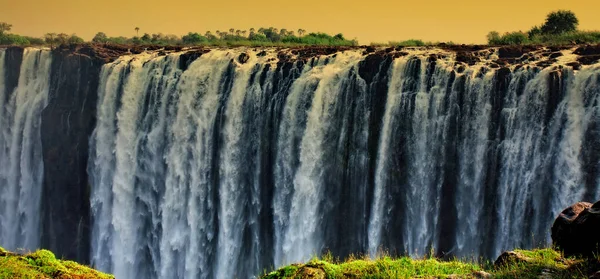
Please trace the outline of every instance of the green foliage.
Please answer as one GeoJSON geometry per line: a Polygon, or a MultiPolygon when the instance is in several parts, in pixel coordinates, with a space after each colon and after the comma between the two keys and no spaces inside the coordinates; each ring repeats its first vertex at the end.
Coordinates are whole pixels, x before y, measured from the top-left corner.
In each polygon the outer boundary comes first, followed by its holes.
{"type": "Polygon", "coordinates": [[[12,29],[12,25],[5,22],[0,22],[0,34],[3,34],[10,31],[12,29]]]}
{"type": "Polygon", "coordinates": [[[267,274],[261,278],[266,279],[308,278],[308,274],[316,274],[320,272],[324,272],[325,278],[445,278],[449,275],[467,276],[481,270],[481,267],[475,264],[465,263],[457,261],[444,262],[434,259],[428,259],[416,260],[406,257],[395,259],[388,257],[382,257],[376,260],[364,259],[351,259],[342,263],[338,263],[331,260],[331,258],[325,259],[314,259],[303,265],[293,265],[287,266],[267,274]]]}
{"type": "Polygon", "coordinates": [[[313,278],[309,275],[321,274],[323,278],[333,279],[342,278],[480,278],[482,272],[490,273],[491,278],[522,278],[526,279],[541,278],[586,278],[600,268],[600,261],[596,259],[586,259],[564,258],[560,253],[550,249],[540,249],[536,250],[514,250],[519,255],[519,259],[510,261],[503,266],[495,267],[491,263],[477,264],[459,260],[441,261],[433,258],[413,259],[406,257],[395,259],[385,256],[373,260],[366,258],[358,259],[351,256],[346,262],[335,261],[331,255],[327,254],[321,259],[316,258],[305,264],[295,264],[283,267],[275,271],[263,275],[262,279],[280,279],[313,278]]]}
{"type": "Polygon", "coordinates": [[[572,44],[600,43],[600,32],[596,31],[577,31],[577,27],[579,22],[574,13],[570,11],[561,10],[549,13],[544,24],[540,26],[533,26],[526,34],[520,31],[516,32],[509,32],[502,35],[494,31],[488,33],[487,38],[488,44],[493,45],[514,45],[537,44],[547,44],[551,45],[572,44]]]}
{"type": "Polygon", "coordinates": [[[501,45],[520,45],[525,44],[529,42],[528,36],[527,34],[520,31],[516,32],[512,32],[506,33],[501,37],[501,45]]]}
{"type": "Polygon", "coordinates": [[[183,36],[182,39],[183,44],[190,45],[195,45],[208,42],[208,39],[204,36],[203,36],[198,33],[193,33],[191,32],[186,35],[183,36]]]}
{"type": "Polygon", "coordinates": [[[27,37],[22,36],[14,34],[4,33],[5,34],[0,34],[0,45],[18,45],[23,46],[32,44],[31,43],[27,37]]]}
{"type": "Polygon", "coordinates": [[[548,34],[555,35],[570,32],[576,31],[578,26],[579,22],[577,18],[573,12],[565,10],[561,10],[548,14],[545,22],[541,29],[541,34],[548,34]]]}
{"type": "Polygon", "coordinates": [[[542,33],[542,31],[540,27],[539,26],[536,26],[532,27],[528,32],[528,37],[531,41],[534,37],[541,35],[542,33]]]}
{"type": "Polygon", "coordinates": [[[55,255],[49,251],[45,250],[40,250],[33,253],[22,255],[14,254],[6,251],[0,247],[0,278],[26,279],[33,278],[47,279],[54,278],[66,279],[69,278],[94,279],[114,279],[113,276],[96,271],[88,267],[69,261],[65,261],[56,259],[55,255]]]}
{"type": "Polygon", "coordinates": [[[68,38],[67,43],[70,44],[79,44],[84,43],[84,40],[76,35],[74,34],[73,34],[68,38]]]}
{"type": "Polygon", "coordinates": [[[396,46],[413,47],[415,47],[424,46],[428,44],[422,41],[423,40],[413,39],[409,39],[411,40],[400,41],[402,42],[389,43],[396,46]]]}
{"type": "Polygon", "coordinates": [[[510,261],[505,265],[491,269],[496,278],[506,279],[513,278],[517,278],[530,279],[546,277],[551,274],[551,278],[588,278],[588,273],[597,271],[598,259],[592,259],[588,260],[571,258],[565,258],[558,252],[551,249],[540,249],[538,250],[515,250],[521,259],[517,261],[510,261]]]}
{"type": "Polygon", "coordinates": [[[104,43],[108,42],[109,38],[107,36],[104,32],[98,32],[94,37],[92,40],[92,42],[99,43],[104,43]]]}

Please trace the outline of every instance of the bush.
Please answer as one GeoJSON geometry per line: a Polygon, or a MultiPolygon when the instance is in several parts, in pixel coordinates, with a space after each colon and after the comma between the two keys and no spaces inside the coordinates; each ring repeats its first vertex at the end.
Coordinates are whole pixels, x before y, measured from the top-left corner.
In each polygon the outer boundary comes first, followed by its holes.
{"type": "Polygon", "coordinates": [[[520,45],[530,43],[529,39],[528,34],[524,33],[520,31],[516,32],[505,33],[504,35],[500,36],[498,32],[493,31],[487,34],[488,44],[493,45],[520,45]]]}
{"type": "Polygon", "coordinates": [[[0,34],[0,45],[30,45],[30,41],[25,37],[14,34],[0,34]]]}
{"type": "Polygon", "coordinates": [[[411,40],[407,40],[399,42],[390,42],[390,45],[400,46],[409,47],[415,47],[428,45],[426,43],[421,40],[413,39],[409,39],[411,40]]]}

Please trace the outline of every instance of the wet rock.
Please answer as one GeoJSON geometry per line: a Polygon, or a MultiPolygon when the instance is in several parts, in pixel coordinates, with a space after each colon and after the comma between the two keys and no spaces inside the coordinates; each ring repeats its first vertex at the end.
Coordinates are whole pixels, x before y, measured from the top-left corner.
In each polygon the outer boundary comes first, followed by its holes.
{"type": "Polygon", "coordinates": [[[241,53],[238,57],[238,62],[242,64],[244,64],[249,60],[250,56],[246,53],[241,53]]]}
{"type": "Polygon", "coordinates": [[[564,252],[565,256],[577,256],[592,257],[597,254],[600,243],[600,214],[600,201],[593,204],[585,202],[578,202],[563,210],[555,220],[551,230],[551,236],[553,241],[553,245],[564,252]]]}
{"type": "Polygon", "coordinates": [[[589,65],[597,63],[600,59],[600,55],[589,55],[585,56],[582,56],[578,57],[577,61],[582,64],[585,65],[589,65]]]}
{"type": "Polygon", "coordinates": [[[582,46],[576,49],[573,53],[579,55],[600,55],[600,44],[596,45],[588,45],[582,46]]]}
{"type": "Polygon", "coordinates": [[[573,68],[573,70],[580,70],[582,65],[580,64],[582,63],[576,62],[571,62],[566,64],[568,65],[566,66],[569,66],[573,68]]]}
{"type": "Polygon", "coordinates": [[[199,50],[189,51],[181,55],[179,59],[179,67],[182,71],[186,71],[190,64],[200,57],[200,56],[209,51],[208,49],[203,49],[199,50]]]}
{"type": "Polygon", "coordinates": [[[480,58],[472,54],[474,53],[471,52],[461,51],[456,53],[456,62],[461,62],[465,63],[469,65],[474,65],[481,60],[480,59],[480,58]]]}
{"type": "Polygon", "coordinates": [[[554,52],[550,54],[549,57],[550,59],[554,59],[562,56],[564,55],[560,52],[554,52]]]}

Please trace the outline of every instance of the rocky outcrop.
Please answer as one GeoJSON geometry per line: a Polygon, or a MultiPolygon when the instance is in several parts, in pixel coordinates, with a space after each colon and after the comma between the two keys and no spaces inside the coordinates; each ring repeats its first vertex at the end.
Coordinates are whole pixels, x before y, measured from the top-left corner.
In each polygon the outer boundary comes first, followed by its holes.
{"type": "Polygon", "coordinates": [[[591,203],[581,202],[574,204],[562,211],[556,219],[551,230],[551,234],[554,246],[564,252],[565,256],[581,256],[592,257],[598,254],[600,241],[600,201],[592,205],[591,203]]]}

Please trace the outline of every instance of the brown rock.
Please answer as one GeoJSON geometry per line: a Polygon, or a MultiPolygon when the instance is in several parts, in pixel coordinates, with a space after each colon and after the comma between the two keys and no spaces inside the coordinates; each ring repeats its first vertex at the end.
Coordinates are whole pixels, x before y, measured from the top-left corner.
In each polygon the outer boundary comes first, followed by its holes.
{"type": "Polygon", "coordinates": [[[582,46],[576,49],[573,53],[579,55],[600,55],[600,44],[598,45],[588,45],[582,46]]]}
{"type": "Polygon", "coordinates": [[[512,251],[508,251],[503,253],[498,257],[494,263],[494,266],[497,268],[503,267],[509,265],[507,264],[516,263],[523,263],[531,261],[531,259],[518,252],[512,251]]]}
{"type": "Polygon", "coordinates": [[[300,268],[294,277],[294,278],[305,279],[325,279],[326,277],[326,273],[320,268],[307,266],[303,266],[305,267],[300,268]]]}
{"type": "Polygon", "coordinates": [[[584,55],[586,56],[582,56],[578,57],[577,61],[584,65],[589,65],[594,64],[600,60],[600,55],[584,55]]]}
{"type": "Polygon", "coordinates": [[[551,235],[554,246],[563,251],[566,256],[577,256],[592,257],[597,254],[600,243],[600,201],[593,205],[586,202],[579,202],[563,210],[556,219],[551,230],[551,235]]]}
{"type": "Polygon", "coordinates": [[[573,70],[580,70],[582,65],[580,64],[582,63],[576,62],[570,62],[566,64],[568,65],[566,66],[569,66],[573,68],[573,70]]]}

